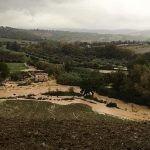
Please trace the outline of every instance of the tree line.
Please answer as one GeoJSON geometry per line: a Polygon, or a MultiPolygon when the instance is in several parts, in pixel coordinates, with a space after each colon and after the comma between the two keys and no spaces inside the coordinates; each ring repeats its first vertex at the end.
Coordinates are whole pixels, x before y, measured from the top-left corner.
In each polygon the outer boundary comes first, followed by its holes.
{"type": "Polygon", "coordinates": [[[110,44],[103,45],[97,46],[93,46],[83,43],[65,43],[50,41],[52,42],[47,41],[36,44],[31,44],[20,48],[18,52],[16,43],[8,45],[8,48],[13,50],[5,51],[0,50],[0,60],[5,62],[10,61],[25,61],[39,69],[43,70],[49,74],[55,76],[58,83],[67,85],[80,86],[82,95],[86,95],[95,92],[112,97],[122,99],[128,102],[132,102],[145,105],[150,105],[149,96],[150,98],[150,53],[142,54],[135,54],[129,50],[123,49],[114,45],[110,44]],[[119,65],[122,64],[128,68],[128,72],[126,73],[119,70],[118,72],[110,74],[103,74],[99,72],[100,67],[102,62],[98,60],[100,59],[107,64],[111,59],[112,63],[109,64],[113,67],[113,64],[119,65]],[[95,67],[95,65],[89,65],[93,60],[98,67],[95,67]],[[24,59],[26,53],[28,59],[24,59]],[[23,51],[25,53],[19,53],[23,51]]]}

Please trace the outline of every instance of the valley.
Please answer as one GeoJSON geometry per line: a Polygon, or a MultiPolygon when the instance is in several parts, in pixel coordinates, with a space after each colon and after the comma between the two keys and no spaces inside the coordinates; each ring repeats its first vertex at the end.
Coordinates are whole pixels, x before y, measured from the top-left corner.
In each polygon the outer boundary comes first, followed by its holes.
{"type": "Polygon", "coordinates": [[[128,34],[122,36],[117,34],[109,35],[102,35],[99,33],[75,33],[63,31],[29,30],[25,30],[8,28],[0,28],[0,122],[0,149],[4,150],[21,149],[29,149],[66,150],[74,150],[78,149],[89,150],[93,149],[98,150],[149,150],[150,146],[149,142],[150,138],[150,84],[150,61],[149,40],[140,36],[144,41],[140,41],[139,36],[137,41],[124,41],[130,39],[128,34]],[[123,41],[117,41],[123,38],[123,41]]]}

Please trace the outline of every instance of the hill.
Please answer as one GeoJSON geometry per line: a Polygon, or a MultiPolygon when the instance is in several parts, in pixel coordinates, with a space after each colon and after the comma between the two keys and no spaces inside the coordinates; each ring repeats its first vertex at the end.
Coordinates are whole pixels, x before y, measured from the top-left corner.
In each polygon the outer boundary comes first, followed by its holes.
{"type": "Polygon", "coordinates": [[[41,39],[41,38],[31,33],[29,32],[31,31],[21,29],[17,29],[9,27],[0,27],[0,38],[4,38],[8,39],[6,38],[10,39],[23,40],[36,41],[41,39]]]}
{"type": "Polygon", "coordinates": [[[93,30],[95,31],[86,30],[80,31],[82,30],[75,30],[69,31],[69,28],[68,31],[54,30],[37,30],[17,29],[9,27],[0,27],[0,38],[18,39],[21,40],[37,41],[43,39],[53,40],[60,41],[73,42],[77,41],[88,42],[92,42],[96,41],[101,42],[120,41],[118,40],[125,41],[134,41],[132,40],[139,41],[150,40],[149,32],[148,31],[146,35],[145,32],[140,32],[122,31],[117,31],[93,30]]]}
{"type": "Polygon", "coordinates": [[[118,40],[125,41],[131,41],[135,40],[136,41],[140,41],[149,40],[149,37],[140,35],[124,34],[125,33],[119,34],[115,34],[112,32],[107,32],[93,31],[88,31],[88,30],[84,32],[79,30],[80,31],[68,31],[50,30],[30,30],[32,33],[36,35],[41,37],[41,38],[54,40],[59,41],[66,41],[73,42],[77,41],[86,42],[93,42],[97,41],[99,42],[103,42],[120,41],[118,40]]]}

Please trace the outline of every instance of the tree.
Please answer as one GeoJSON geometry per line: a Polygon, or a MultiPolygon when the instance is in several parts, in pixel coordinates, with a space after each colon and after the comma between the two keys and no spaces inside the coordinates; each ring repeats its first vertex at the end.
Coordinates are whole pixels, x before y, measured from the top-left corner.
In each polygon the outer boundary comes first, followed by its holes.
{"type": "Polygon", "coordinates": [[[17,42],[7,42],[6,47],[6,48],[10,50],[18,51],[22,48],[21,47],[17,42]]]}
{"type": "Polygon", "coordinates": [[[70,61],[66,61],[64,64],[64,68],[66,72],[67,72],[71,71],[72,67],[72,62],[70,61]]]}
{"type": "Polygon", "coordinates": [[[0,46],[1,48],[3,44],[1,43],[3,42],[0,42],[0,46]]]}
{"type": "Polygon", "coordinates": [[[146,98],[150,97],[150,66],[148,65],[134,65],[132,70],[129,73],[129,77],[130,79],[133,83],[134,89],[143,97],[148,97],[146,98]]]}
{"type": "Polygon", "coordinates": [[[99,72],[93,71],[87,76],[87,77],[83,79],[80,85],[81,92],[80,93],[84,96],[92,95],[92,96],[94,95],[94,91],[98,91],[100,87],[104,85],[104,78],[99,72]]]}
{"type": "Polygon", "coordinates": [[[0,63],[0,82],[4,81],[9,75],[10,72],[8,67],[7,64],[3,63],[0,63]]]}
{"type": "Polygon", "coordinates": [[[123,90],[127,80],[127,76],[125,75],[126,74],[121,71],[117,71],[119,72],[114,73],[112,78],[113,82],[112,80],[113,84],[113,89],[118,93],[122,93],[120,92],[125,91],[123,90]]]}
{"type": "Polygon", "coordinates": [[[80,89],[81,89],[80,93],[84,96],[88,96],[92,94],[93,97],[94,93],[94,90],[92,80],[89,78],[85,78],[87,79],[83,79],[80,85],[80,89]]]}
{"type": "Polygon", "coordinates": [[[57,82],[61,84],[66,85],[76,86],[80,85],[81,81],[81,78],[79,74],[74,72],[68,72],[70,73],[66,72],[63,72],[65,73],[61,73],[57,78],[57,82]]]}

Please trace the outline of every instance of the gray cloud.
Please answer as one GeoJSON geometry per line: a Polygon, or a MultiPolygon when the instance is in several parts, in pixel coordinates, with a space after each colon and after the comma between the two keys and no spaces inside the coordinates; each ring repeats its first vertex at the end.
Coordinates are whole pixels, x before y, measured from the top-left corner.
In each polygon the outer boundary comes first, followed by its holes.
{"type": "Polygon", "coordinates": [[[149,10],[150,0],[125,0],[127,1],[121,0],[31,0],[0,0],[0,25],[17,27],[24,28],[74,28],[105,29],[129,28],[134,29],[148,29],[150,26],[150,8],[149,10]]]}

